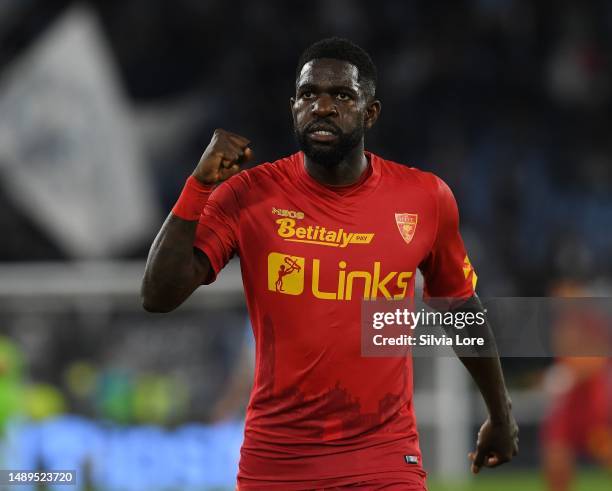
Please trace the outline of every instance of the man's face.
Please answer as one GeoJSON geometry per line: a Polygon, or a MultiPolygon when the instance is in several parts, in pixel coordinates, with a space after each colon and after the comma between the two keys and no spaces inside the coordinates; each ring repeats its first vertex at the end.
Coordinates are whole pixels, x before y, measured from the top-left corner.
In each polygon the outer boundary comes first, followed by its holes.
{"type": "Polygon", "coordinates": [[[362,141],[365,132],[375,121],[378,111],[372,116],[364,90],[359,81],[358,69],[350,63],[334,59],[323,58],[313,60],[304,65],[296,83],[296,97],[291,99],[291,108],[296,138],[301,149],[314,162],[327,166],[335,166],[362,141]]]}

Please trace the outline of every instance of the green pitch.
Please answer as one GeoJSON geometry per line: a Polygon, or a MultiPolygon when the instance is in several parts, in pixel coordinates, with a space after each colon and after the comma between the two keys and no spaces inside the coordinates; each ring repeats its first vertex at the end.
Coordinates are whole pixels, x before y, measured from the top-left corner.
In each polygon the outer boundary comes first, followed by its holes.
{"type": "MultiPolygon", "coordinates": [[[[524,491],[547,491],[544,481],[539,473],[529,472],[515,472],[511,473],[483,470],[481,474],[476,476],[465,484],[455,484],[442,482],[433,478],[428,479],[428,487],[429,491],[524,491]]],[[[591,472],[584,471],[579,473],[571,491],[610,491],[612,487],[612,475],[595,471],[591,472]]]]}
{"type": "MultiPolygon", "coordinates": [[[[428,491],[548,491],[542,478],[539,473],[526,471],[521,472],[485,471],[464,484],[445,483],[432,477],[428,478],[428,491]]],[[[612,487],[612,474],[598,471],[580,471],[571,491],[610,491],[612,487]]],[[[205,491],[234,491],[233,488],[217,488],[207,488],[205,491]]]]}

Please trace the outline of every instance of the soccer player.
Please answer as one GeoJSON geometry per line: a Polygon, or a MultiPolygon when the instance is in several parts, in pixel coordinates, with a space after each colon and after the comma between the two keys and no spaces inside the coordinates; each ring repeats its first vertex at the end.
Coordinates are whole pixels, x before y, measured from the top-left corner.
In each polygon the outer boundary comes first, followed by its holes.
{"type": "MultiPolygon", "coordinates": [[[[458,209],[449,187],[435,175],[395,163],[364,150],[364,133],[377,122],[382,104],[375,98],[376,68],[366,51],[346,40],[331,37],[313,44],[300,56],[296,76],[296,92],[290,103],[295,133],[301,152],[241,172],[241,165],[252,158],[249,139],[218,128],[151,247],[142,287],[143,305],[147,311],[168,312],[179,306],[199,285],[211,283],[234,254],[240,257],[242,276],[256,343],[255,381],[247,412],[237,483],[238,490],[312,490],[316,489],[425,490],[425,473],[422,467],[412,396],[412,363],[410,357],[362,357],[360,350],[360,309],[363,299],[413,297],[415,272],[418,267],[425,277],[425,298],[441,297],[457,299],[456,309],[482,309],[474,291],[475,277],[458,230],[458,209]]],[[[490,415],[480,430],[475,451],[469,454],[473,472],[509,461],[517,451],[517,428],[497,355],[462,359],[483,395],[490,415]]]]}
{"type": "MultiPolygon", "coordinates": [[[[608,334],[609,318],[594,305],[587,307],[569,303],[565,308],[555,313],[552,323],[552,347],[554,352],[561,354],[548,372],[544,388],[550,397],[550,403],[540,426],[541,454],[545,478],[550,491],[568,491],[573,488],[578,458],[586,458],[612,472],[612,359],[593,356],[565,356],[571,353],[596,353],[599,347],[609,345],[610,341],[608,334]]],[[[589,295],[588,287],[568,278],[558,281],[551,294],[557,297],[577,297],[589,295]]]]}

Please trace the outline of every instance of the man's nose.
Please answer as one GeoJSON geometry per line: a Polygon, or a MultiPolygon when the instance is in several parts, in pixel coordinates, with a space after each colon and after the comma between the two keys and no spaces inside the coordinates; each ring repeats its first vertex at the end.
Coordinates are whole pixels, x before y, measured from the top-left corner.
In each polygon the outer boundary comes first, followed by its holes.
{"type": "Polygon", "coordinates": [[[334,99],[329,95],[325,94],[321,94],[312,104],[312,113],[320,117],[325,117],[330,115],[337,114],[337,108],[334,99]]]}

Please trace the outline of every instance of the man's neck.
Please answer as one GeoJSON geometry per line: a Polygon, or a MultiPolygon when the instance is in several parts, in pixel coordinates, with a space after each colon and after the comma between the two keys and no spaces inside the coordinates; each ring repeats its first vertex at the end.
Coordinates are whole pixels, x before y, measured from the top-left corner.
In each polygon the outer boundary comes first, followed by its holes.
{"type": "Polygon", "coordinates": [[[363,143],[358,145],[340,162],[336,165],[332,166],[328,166],[317,163],[304,154],[304,163],[307,173],[314,179],[322,184],[332,186],[345,186],[353,184],[357,182],[368,167],[368,160],[364,153],[363,143]]]}

